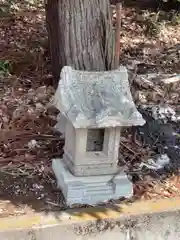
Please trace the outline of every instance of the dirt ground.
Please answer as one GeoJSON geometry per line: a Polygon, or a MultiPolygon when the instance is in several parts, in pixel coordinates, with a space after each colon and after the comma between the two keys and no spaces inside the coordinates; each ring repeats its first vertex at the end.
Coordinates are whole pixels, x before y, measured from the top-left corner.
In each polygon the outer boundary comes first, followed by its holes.
{"type": "MultiPolygon", "coordinates": [[[[48,47],[44,8],[41,1],[15,2],[12,6],[7,4],[0,8],[0,30],[1,34],[0,45],[0,134],[0,216],[24,214],[28,211],[54,211],[66,208],[61,192],[56,187],[56,183],[51,167],[51,158],[62,155],[63,141],[60,134],[55,131],[53,127],[56,122],[57,111],[49,103],[54,91],[50,69],[50,63],[48,53],[48,47]]],[[[178,111],[180,86],[179,82],[169,85],[158,82],[149,83],[138,78],[139,75],[157,73],[163,74],[180,73],[180,16],[178,12],[147,9],[142,9],[137,5],[123,6],[121,36],[121,63],[131,67],[130,78],[133,97],[138,106],[144,104],[157,105],[166,103],[178,111]]],[[[131,200],[179,196],[179,189],[180,180],[177,173],[169,172],[161,178],[155,178],[145,173],[142,178],[138,177],[139,173],[134,174],[135,162],[146,161],[151,155],[151,150],[149,146],[144,146],[141,141],[137,138],[132,141],[133,131],[124,131],[121,148],[124,158],[133,174],[129,173],[134,181],[134,196],[131,200]]]]}

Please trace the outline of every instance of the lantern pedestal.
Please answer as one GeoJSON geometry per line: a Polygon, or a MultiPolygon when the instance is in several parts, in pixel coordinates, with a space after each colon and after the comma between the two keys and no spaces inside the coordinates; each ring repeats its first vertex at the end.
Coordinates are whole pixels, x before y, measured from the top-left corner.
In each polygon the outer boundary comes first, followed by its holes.
{"type": "Polygon", "coordinates": [[[73,204],[88,204],[92,205],[113,199],[118,199],[122,197],[131,197],[133,193],[133,185],[129,180],[126,174],[122,171],[118,174],[116,176],[112,175],[87,176],[80,176],[82,177],[75,176],[68,170],[63,160],[61,159],[53,159],[52,165],[57,181],[57,186],[61,189],[67,204],[67,205],[71,206],[73,204]]]}

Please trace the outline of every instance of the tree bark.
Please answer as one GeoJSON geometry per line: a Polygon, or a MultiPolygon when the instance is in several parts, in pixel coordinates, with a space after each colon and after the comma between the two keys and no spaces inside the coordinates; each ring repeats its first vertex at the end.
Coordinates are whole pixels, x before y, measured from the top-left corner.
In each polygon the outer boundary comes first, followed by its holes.
{"type": "Polygon", "coordinates": [[[87,70],[93,70],[100,71],[112,69],[114,58],[114,33],[112,29],[110,7],[109,0],[50,0],[46,2],[47,29],[49,37],[51,61],[52,63],[52,69],[54,77],[58,80],[60,71],[63,66],[68,65],[72,66],[76,69],[87,70]]]}

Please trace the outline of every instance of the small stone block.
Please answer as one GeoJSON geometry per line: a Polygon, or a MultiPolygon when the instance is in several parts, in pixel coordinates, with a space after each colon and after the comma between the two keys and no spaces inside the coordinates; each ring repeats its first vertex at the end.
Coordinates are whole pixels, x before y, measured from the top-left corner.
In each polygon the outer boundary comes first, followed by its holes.
{"type": "Polygon", "coordinates": [[[57,123],[54,128],[58,131],[61,132],[65,137],[66,122],[67,121],[65,116],[63,114],[59,113],[57,119],[57,123]]]}
{"type": "Polygon", "coordinates": [[[58,186],[61,189],[66,201],[67,205],[71,206],[73,204],[88,204],[92,205],[104,202],[113,199],[118,199],[122,197],[128,198],[133,195],[133,186],[131,182],[123,171],[114,177],[114,175],[92,176],[88,176],[78,177],[73,175],[67,168],[65,164],[62,159],[53,159],[52,164],[53,169],[57,180],[58,186]]]}

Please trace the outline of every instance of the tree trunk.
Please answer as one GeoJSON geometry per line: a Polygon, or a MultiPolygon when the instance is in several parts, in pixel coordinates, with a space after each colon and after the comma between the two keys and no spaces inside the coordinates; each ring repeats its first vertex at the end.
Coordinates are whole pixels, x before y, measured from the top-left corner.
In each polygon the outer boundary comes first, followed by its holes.
{"type": "Polygon", "coordinates": [[[109,0],[49,0],[46,4],[47,28],[49,37],[51,61],[52,63],[52,69],[54,77],[58,80],[60,71],[63,66],[68,65],[72,66],[76,69],[87,70],[94,70],[99,71],[112,69],[114,58],[113,54],[114,50],[114,34],[112,29],[110,7],[109,0]]]}

